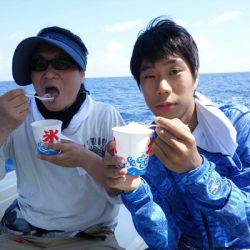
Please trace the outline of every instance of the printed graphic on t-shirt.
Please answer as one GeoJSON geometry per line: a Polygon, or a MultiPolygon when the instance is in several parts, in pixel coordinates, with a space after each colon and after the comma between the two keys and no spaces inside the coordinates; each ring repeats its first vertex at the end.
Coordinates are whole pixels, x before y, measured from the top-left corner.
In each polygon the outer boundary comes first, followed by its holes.
{"type": "Polygon", "coordinates": [[[89,149],[91,151],[97,154],[102,157],[105,155],[106,146],[107,142],[107,139],[105,138],[97,137],[99,138],[93,137],[89,138],[86,142],[86,143],[85,147],[89,149]]]}

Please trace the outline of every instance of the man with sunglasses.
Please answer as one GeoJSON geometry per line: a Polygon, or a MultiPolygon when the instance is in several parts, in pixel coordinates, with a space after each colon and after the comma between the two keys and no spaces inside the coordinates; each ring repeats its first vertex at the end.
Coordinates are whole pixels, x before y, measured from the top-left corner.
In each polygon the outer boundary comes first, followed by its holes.
{"type": "MultiPolygon", "coordinates": [[[[111,140],[112,136],[111,128],[123,124],[122,118],[112,106],[106,104],[94,102],[88,94],[83,85],[87,61],[87,50],[81,39],[69,31],[58,27],[49,27],[40,31],[37,36],[25,39],[16,48],[13,59],[13,77],[17,84],[24,86],[32,83],[38,97],[48,93],[53,97],[54,101],[46,102],[33,98],[29,101],[22,89],[11,90],[0,97],[0,180],[5,176],[5,160],[11,157],[16,167],[18,198],[7,210],[0,225],[0,249],[35,249],[39,248],[58,249],[120,249],[113,233],[119,208],[119,201],[112,189],[104,188],[110,174],[103,166],[102,158],[105,152],[106,143],[111,140]],[[53,156],[42,155],[36,154],[35,143],[30,125],[33,121],[42,119],[58,119],[62,121],[62,135],[65,139],[59,144],[51,144],[46,147],[61,150],[60,154],[53,156]]],[[[117,170],[118,176],[123,170],[117,170]]]]}

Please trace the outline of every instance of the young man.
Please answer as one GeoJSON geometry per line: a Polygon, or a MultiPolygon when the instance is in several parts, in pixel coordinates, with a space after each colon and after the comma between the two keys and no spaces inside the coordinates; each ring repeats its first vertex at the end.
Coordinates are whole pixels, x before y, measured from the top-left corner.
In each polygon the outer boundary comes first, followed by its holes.
{"type": "MultiPolygon", "coordinates": [[[[157,125],[155,132],[152,152],[146,174],[142,178],[130,177],[121,185],[116,187],[124,190],[122,197],[124,204],[131,212],[135,226],[137,230],[151,249],[220,249],[224,248],[237,249],[250,248],[250,114],[246,107],[226,105],[219,108],[215,107],[207,98],[196,92],[198,81],[199,60],[197,47],[191,35],[182,27],[170,20],[158,18],[154,20],[143,33],[139,35],[135,44],[131,60],[131,71],[141,90],[148,106],[156,117],[155,121],[157,125]]],[[[122,158],[116,157],[106,158],[106,165],[111,165],[111,160],[120,165],[122,158]]]]}
{"type": "Polygon", "coordinates": [[[2,220],[2,226],[0,240],[1,249],[31,249],[57,247],[61,249],[120,249],[113,234],[119,207],[119,199],[114,197],[115,193],[105,185],[106,175],[102,160],[107,142],[112,139],[111,127],[123,124],[122,118],[116,110],[109,105],[93,101],[84,88],[83,84],[87,60],[87,50],[81,39],[68,30],[57,27],[49,27],[40,31],[37,36],[25,39],[16,48],[13,59],[13,77],[18,85],[27,85],[32,83],[38,97],[49,93],[54,99],[51,103],[32,98],[29,103],[24,90],[18,89],[10,91],[0,97],[0,179],[5,177],[5,160],[11,157],[16,167],[18,198],[7,210],[2,220]],[[46,145],[49,147],[59,149],[61,153],[54,156],[37,155],[35,143],[30,124],[35,120],[48,119],[58,119],[62,121],[62,134],[64,139],[60,144],[46,145]]]}

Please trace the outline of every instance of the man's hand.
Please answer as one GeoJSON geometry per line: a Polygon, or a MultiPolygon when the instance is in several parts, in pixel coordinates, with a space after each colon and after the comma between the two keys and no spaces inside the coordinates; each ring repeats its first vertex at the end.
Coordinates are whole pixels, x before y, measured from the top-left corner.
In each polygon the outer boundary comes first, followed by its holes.
{"type": "Polygon", "coordinates": [[[81,145],[68,140],[63,140],[62,138],[61,143],[48,144],[44,145],[49,149],[60,150],[61,152],[60,154],[47,156],[49,155],[38,154],[37,156],[38,158],[63,167],[81,167],[85,169],[92,177],[94,179],[107,190],[108,193],[112,196],[118,195],[122,189],[126,192],[130,192],[135,189],[140,185],[140,177],[134,176],[126,176],[127,170],[126,168],[117,168],[116,165],[120,165],[125,163],[124,159],[118,156],[114,156],[113,151],[114,146],[115,146],[114,142],[110,143],[108,147],[108,151],[113,155],[102,158],[94,153],[86,149],[81,145]]]}
{"type": "Polygon", "coordinates": [[[28,104],[29,100],[29,98],[25,96],[25,91],[21,89],[15,89],[17,90],[12,90],[8,92],[1,96],[0,97],[0,113],[1,121],[0,119],[1,128],[3,128],[11,130],[11,131],[15,129],[22,124],[22,123],[28,114],[29,108],[28,104]]]}
{"type": "Polygon", "coordinates": [[[83,166],[85,162],[90,161],[91,161],[90,157],[95,153],[93,153],[86,149],[81,145],[71,141],[62,139],[60,143],[49,143],[45,144],[45,148],[52,149],[61,151],[59,154],[55,155],[48,155],[38,154],[37,157],[38,158],[49,162],[63,167],[78,167],[83,166]]]}
{"type": "Polygon", "coordinates": [[[8,135],[14,130],[22,124],[28,114],[29,110],[29,104],[28,106],[29,99],[25,95],[25,91],[21,89],[16,89],[8,92],[1,96],[0,97],[0,146],[8,135]]]}
{"type": "Polygon", "coordinates": [[[184,124],[181,120],[177,119],[170,119],[159,117],[156,120],[157,127],[156,132],[158,136],[154,141],[152,148],[152,154],[156,155],[168,169],[178,173],[184,173],[196,168],[201,165],[203,160],[198,151],[197,148],[195,139],[187,125],[184,124]]]}
{"type": "MultiPolygon", "coordinates": [[[[117,178],[117,182],[121,181],[121,182],[127,171],[126,169],[122,169],[114,168],[116,169],[106,168],[106,167],[102,158],[88,149],[86,149],[81,145],[71,141],[62,139],[60,143],[48,144],[44,145],[49,149],[60,150],[61,153],[54,155],[48,155],[38,154],[37,156],[38,158],[63,167],[81,167],[88,172],[90,176],[102,186],[105,188],[110,195],[114,196],[120,193],[120,191],[116,189],[110,188],[117,183],[111,178],[117,178]]],[[[118,161],[121,165],[123,161],[118,161]]]]}
{"type": "Polygon", "coordinates": [[[110,156],[106,156],[103,160],[104,167],[106,170],[106,181],[105,186],[111,189],[116,190],[122,190],[127,193],[132,191],[138,188],[141,182],[141,178],[138,176],[132,176],[126,175],[127,173],[127,168],[119,168],[116,166],[125,164],[125,159],[121,157],[114,155],[115,141],[111,141],[107,148],[108,153],[109,152],[110,156]]]}

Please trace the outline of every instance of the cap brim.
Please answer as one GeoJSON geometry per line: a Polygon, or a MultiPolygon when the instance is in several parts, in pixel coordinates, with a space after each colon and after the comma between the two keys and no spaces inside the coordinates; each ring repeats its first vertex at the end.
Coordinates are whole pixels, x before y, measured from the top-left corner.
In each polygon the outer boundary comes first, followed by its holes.
{"type": "Polygon", "coordinates": [[[53,45],[58,48],[62,50],[81,68],[85,70],[84,66],[84,62],[83,62],[81,57],[73,49],[64,43],[57,40],[41,37],[31,37],[22,41],[17,47],[15,51],[13,56],[12,67],[12,71],[13,77],[16,83],[19,85],[23,86],[28,85],[32,83],[31,77],[30,66],[30,59],[38,45],[46,43],[49,44],[53,45]]]}

